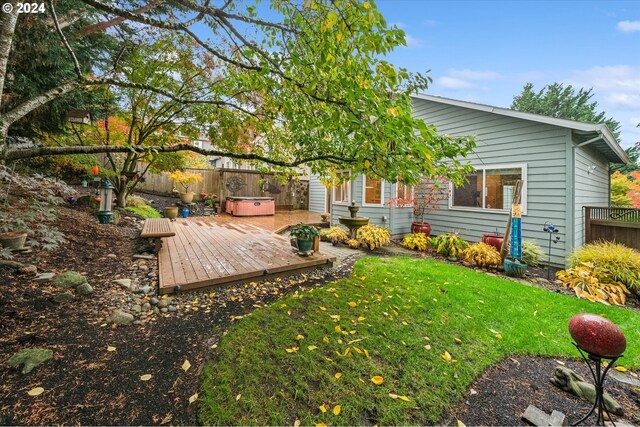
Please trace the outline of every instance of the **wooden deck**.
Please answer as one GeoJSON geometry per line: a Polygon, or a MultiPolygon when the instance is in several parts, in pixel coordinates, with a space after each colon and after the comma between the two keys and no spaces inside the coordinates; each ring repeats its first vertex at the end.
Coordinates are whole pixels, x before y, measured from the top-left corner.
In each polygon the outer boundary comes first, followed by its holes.
{"type": "Polygon", "coordinates": [[[173,223],[176,235],[172,237],[165,237],[159,255],[159,285],[161,294],[173,293],[178,289],[182,291],[251,280],[260,280],[273,276],[303,271],[333,262],[335,259],[325,254],[317,254],[307,257],[300,257],[292,249],[288,239],[272,232],[269,228],[284,227],[284,218],[275,221],[275,217],[200,217],[180,219],[173,223]],[[272,221],[263,221],[265,227],[258,226],[262,218],[270,218],[272,221]]]}

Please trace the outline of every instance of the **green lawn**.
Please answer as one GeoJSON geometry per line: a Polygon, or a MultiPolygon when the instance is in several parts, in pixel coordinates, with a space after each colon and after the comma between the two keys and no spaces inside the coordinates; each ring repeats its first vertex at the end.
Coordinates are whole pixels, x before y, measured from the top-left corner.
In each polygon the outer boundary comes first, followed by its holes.
{"type": "Polygon", "coordinates": [[[201,424],[247,424],[292,425],[296,419],[304,425],[437,424],[450,406],[458,403],[470,382],[488,366],[506,356],[530,354],[578,356],[567,330],[568,319],[578,312],[590,312],[606,316],[621,327],[629,344],[621,364],[629,368],[640,368],[640,315],[632,311],[576,299],[480,273],[461,267],[424,259],[367,257],[357,262],[352,277],[314,290],[286,298],[239,321],[220,342],[203,376],[203,390],[198,404],[201,424]],[[370,380],[376,375],[384,378],[379,386],[370,380]],[[335,405],[340,405],[339,415],[332,413],[335,405]]]}

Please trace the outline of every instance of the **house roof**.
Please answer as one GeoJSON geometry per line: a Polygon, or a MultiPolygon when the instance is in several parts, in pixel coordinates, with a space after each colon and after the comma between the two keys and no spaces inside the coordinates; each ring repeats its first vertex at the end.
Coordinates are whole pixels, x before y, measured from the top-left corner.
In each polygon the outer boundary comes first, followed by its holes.
{"type": "Polygon", "coordinates": [[[601,153],[612,163],[630,163],[630,160],[625,152],[618,143],[608,127],[604,124],[593,124],[529,113],[482,104],[423,94],[412,94],[413,98],[472,109],[515,118],[571,129],[577,142],[577,146],[588,145],[592,147],[601,153]]]}

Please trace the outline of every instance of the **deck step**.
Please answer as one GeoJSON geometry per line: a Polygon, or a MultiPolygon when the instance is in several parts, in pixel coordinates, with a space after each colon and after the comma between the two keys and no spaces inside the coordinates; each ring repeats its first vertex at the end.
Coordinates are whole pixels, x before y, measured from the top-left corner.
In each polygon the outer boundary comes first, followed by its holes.
{"type": "Polygon", "coordinates": [[[169,218],[149,218],[144,221],[142,231],[141,229],[140,237],[144,238],[148,238],[171,237],[176,235],[174,227],[169,218]]]}

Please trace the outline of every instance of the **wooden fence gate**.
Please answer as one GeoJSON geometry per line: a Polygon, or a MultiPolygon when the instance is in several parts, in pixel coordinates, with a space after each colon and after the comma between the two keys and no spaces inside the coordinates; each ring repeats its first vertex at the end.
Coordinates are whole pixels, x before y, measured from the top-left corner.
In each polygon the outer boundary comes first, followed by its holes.
{"type": "Polygon", "coordinates": [[[640,209],[626,208],[590,207],[584,207],[585,228],[584,232],[585,238],[585,243],[593,242],[598,240],[613,241],[635,249],[640,251],[640,209]]]}
{"type": "MultiPolygon", "coordinates": [[[[273,174],[262,173],[250,170],[230,169],[218,168],[220,169],[187,169],[186,171],[199,174],[203,177],[202,181],[191,185],[190,190],[194,192],[197,199],[200,193],[216,194],[224,204],[226,196],[274,197],[276,207],[283,209],[308,210],[308,181],[302,180],[297,181],[291,180],[283,185],[276,180],[273,174]]],[[[165,174],[145,174],[145,181],[138,184],[137,189],[141,191],[150,193],[170,195],[175,186],[172,180],[165,174]]]]}

